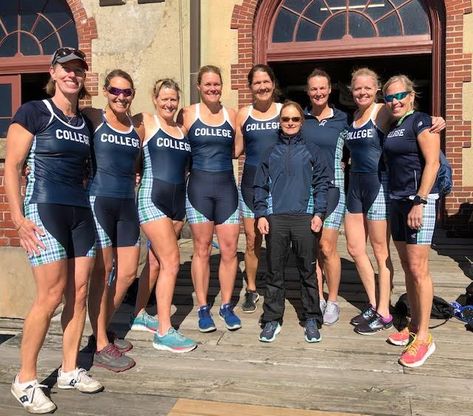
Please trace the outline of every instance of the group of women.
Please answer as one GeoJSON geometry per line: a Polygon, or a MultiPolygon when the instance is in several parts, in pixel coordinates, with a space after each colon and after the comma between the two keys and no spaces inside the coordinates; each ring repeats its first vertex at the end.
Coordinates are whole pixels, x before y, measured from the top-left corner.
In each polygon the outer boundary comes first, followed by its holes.
{"type": "Polygon", "coordinates": [[[237,247],[241,211],[246,237],[245,261],[247,285],[242,312],[254,313],[259,297],[256,279],[263,235],[267,234],[268,271],[260,340],[271,343],[280,330],[284,306],[284,268],[290,241],[298,259],[305,319],[305,339],[309,342],[320,341],[319,325],[336,323],[340,315],[337,299],[341,276],[340,257],[336,249],[339,228],[345,216],[346,241],[368,296],[369,307],[351,320],[358,334],[368,335],[393,326],[389,311],[392,271],[389,253],[388,209],[391,200],[391,230],[404,269],[413,318],[408,327],[388,338],[393,344],[406,346],[399,363],[408,366],[420,366],[436,348],[427,329],[433,292],[428,267],[428,251],[435,221],[435,180],[439,157],[439,135],[432,132],[431,118],[414,110],[415,91],[412,82],[405,76],[390,78],[383,90],[385,104],[377,104],[378,77],[365,67],[352,74],[352,93],[358,109],[350,126],[345,113],[330,106],[331,79],[325,71],[315,69],[306,80],[310,105],[305,111],[296,103],[277,104],[275,73],[266,65],[255,65],[247,76],[254,103],[237,112],[221,105],[222,79],[219,68],[208,64],[200,69],[197,83],[202,101],[178,111],[180,88],[171,78],[156,81],[152,96],[156,114],[141,113],[131,118],[130,109],[135,93],[133,79],[120,69],[106,75],[103,91],[107,104],[105,109],[78,108],[79,99],[89,96],[84,84],[88,66],[83,53],[75,48],[60,48],[53,55],[47,89],[52,98],[23,104],[14,117],[8,133],[4,181],[14,223],[31,263],[38,294],[25,321],[21,349],[21,368],[12,385],[12,395],[31,413],[47,413],[57,408],[37,383],[37,359],[53,314],[64,294],[65,302],[61,318],[63,330],[63,359],[57,387],[93,393],[104,388],[76,363],[85,320],[87,299],[93,333],[88,344],[94,348],[94,364],[120,373],[136,365],[126,353],[134,346],[106,330],[137,273],[140,225],[150,246],[147,266],[140,281],[132,328],[154,331],[153,347],[174,352],[190,352],[197,344],[172,327],[170,317],[171,304],[180,262],[177,242],[185,216],[190,224],[194,246],[191,271],[198,304],[198,329],[205,333],[216,329],[208,297],[212,240],[215,232],[220,250],[219,279],[222,299],[218,314],[230,331],[242,327],[231,302],[237,271],[237,247]],[[231,160],[245,152],[245,161],[240,190],[236,186],[231,160]],[[345,197],[342,146],[349,148],[351,165],[349,186],[345,197]],[[158,316],[150,316],[144,308],[155,282],[158,316]],[[365,250],[368,236],[377,262],[379,287],[376,292],[375,274],[365,250]],[[26,161],[28,181],[24,201],[21,195],[21,175],[26,161]],[[322,277],[327,280],[328,298],[324,300],[322,277]],[[315,255],[321,260],[315,279],[315,255]],[[320,234],[318,251],[315,235],[320,234]],[[139,182],[137,199],[134,187],[139,182]]]}

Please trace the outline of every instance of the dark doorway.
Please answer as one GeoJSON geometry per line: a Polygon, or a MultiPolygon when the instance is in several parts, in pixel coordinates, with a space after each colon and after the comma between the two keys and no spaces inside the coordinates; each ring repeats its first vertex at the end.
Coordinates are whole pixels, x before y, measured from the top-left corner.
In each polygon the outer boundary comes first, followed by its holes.
{"type": "Polygon", "coordinates": [[[432,69],[431,55],[406,55],[400,56],[379,57],[317,61],[291,62],[278,62],[270,63],[277,77],[282,95],[282,100],[287,99],[295,100],[305,107],[309,103],[305,90],[307,76],[317,67],[326,71],[332,77],[332,91],[330,101],[334,106],[350,114],[355,108],[349,88],[351,79],[351,73],[355,70],[365,66],[375,71],[380,76],[382,84],[392,75],[404,74],[414,81],[419,95],[417,99],[418,110],[428,113],[432,113],[432,69]]]}
{"type": "Polygon", "coordinates": [[[41,100],[49,97],[45,91],[45,87],[49,79],[49,73],[35,73],[27,74],[21,74],[21,102],[22,104],[29,101],[36,100],[41,100]]]}

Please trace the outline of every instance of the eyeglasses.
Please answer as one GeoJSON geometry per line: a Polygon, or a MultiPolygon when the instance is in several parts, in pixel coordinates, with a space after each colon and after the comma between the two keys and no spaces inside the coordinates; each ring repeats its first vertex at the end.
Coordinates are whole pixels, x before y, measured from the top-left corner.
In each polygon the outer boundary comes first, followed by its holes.
{"type": "Polygon", "coordinates": [[[112,87],[111,86],[107,88],[107,91],[111,94],[115,96],[120,96],[118,95],[122,94],[126,97],[129,97],[133,95],[134,94],[134,90],[131,88],[127,88],[123,89],[114,87],[112,87]]]}
{"type": "Polygon", "coordinates": [[[407,91],[403,91],[405,92],[400,92],[395,94],[385,95],[384,98],[385,102],[391,102],[395,99],[398,101],[402,100],[411,93],[407,91]]]}
{"type": "Polygon", "coordinates": [[[65,57],[73,54],[77,56],[79,58],[85,61],[86,56],[85,53],[78,49],[67,47],[63,47],[56,50],[53,56],[52,62],[52,66],[53,65],[58,62],[58,60],[65,57]]]}
{"type": "Polygon", "coordinates": [[[301,121],[301,117],[281,117],[281,121],[286,123],[291,121],[292,122],[296,123],[301,121]]]}

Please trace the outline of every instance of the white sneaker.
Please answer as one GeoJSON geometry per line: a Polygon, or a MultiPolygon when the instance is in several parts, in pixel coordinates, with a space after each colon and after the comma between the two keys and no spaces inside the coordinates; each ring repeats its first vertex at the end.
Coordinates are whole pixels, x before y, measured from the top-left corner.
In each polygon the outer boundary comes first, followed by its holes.
{"type": "Polygon", "coordinates": [[[340,315],[340,310],[337,302],[329,301],[327,301],[326,307],[325,311],[323,315],[323,323],[327,325],[332,325],[336,323],[339,319],[340,315]]]}
{"type": "Polygon", "coordinates": [[[25,409],[27,412],[35,414],[43,414],[52,412],[56,409],[56,405],[45,395],[41,388],[47,388],[47,386],[39,384],[36,379],[28,384],[27,388],[22,388],[18,382],[18,376],[16,376],[11,387],[11,393],[25,409]]]}
{"type": "Polygon", "coordinates": [[[76,368],[75,370],[68,373],[63,372],[60,368],[58,372],[57,384],[58,388],[63,389],[76,389],[84,393],[96,393],[102,391],[104,388],[102,384],[88,375],[86,370],[82,368],[76,368]]]}
{"type": "Polygon", "coordinates": [[[324,315],[326,307],[327,307],[327,303],[323,297],[320,297],[319,304],[319,305],[322,315],[324,315]]]}

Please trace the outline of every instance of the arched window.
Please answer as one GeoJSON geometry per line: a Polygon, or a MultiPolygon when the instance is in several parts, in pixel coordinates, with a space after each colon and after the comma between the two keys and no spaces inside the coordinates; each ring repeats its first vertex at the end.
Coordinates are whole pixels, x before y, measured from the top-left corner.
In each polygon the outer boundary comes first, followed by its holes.
{"type": "Polygon", "coordinates": [[[423,35],[430,37],[430,30],[428,18],[419,0],[283,0],[280,5],[276,15],[271,41],[275,43],[288,42],[321,41],[330,40],[398,36],[423,35]]]}
{"type": "Polygon", "coordinates": [[[52,54],[58,48],[63,46],[78,47],[78,38],[76,26],[71,10],[66,0],[0,0],[0,138],[5,137],[6,132],[12,116],[21,104],[32,99],[42,99],[45,94],[43,88],[49,76],[48,71],[52,54]]]}
{"type": "Polygon", "coordinates": [[[71,11],[64,0],[8,0],[0,3],[0,58],[19,56],[51,55],[56,49],[62,46],[78,47],[78,41],[77,32],[71,11]]]}

